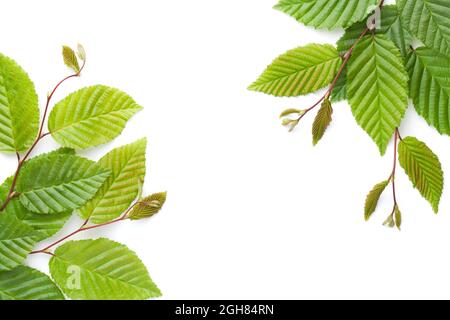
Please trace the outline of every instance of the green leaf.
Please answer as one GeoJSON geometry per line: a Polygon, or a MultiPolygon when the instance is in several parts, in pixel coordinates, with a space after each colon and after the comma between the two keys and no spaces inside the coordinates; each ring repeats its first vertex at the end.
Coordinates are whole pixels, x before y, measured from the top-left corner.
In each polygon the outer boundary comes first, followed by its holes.
{"type": "Polygon", "coordinates": [[[257,81],[250,85],[249,90],[257,91],[276,96],[287,96],[289,97],[303,95],[314,92],[324,87],[332,82],[341,65],[342,61],[336,49],[332,45],[309,44],[309,45],[291,50],[280,56],[270,65],[267,68],[257,81]]]}
{"type": "MultiPolygon", "coordinates": [[[[400,17],[397,6],[393,5],[387,5],[389,6],[384,6],[381,12],[380,27],[381,28],[375,29],[375,34],[380,34],[384,35],[393,42],[400,51],[403,58],[406,59],[410,50],[410,46],[413,41],[412,36],[400,17]]],[[[338,50],[341,55],[345,54],[350,49],[360,36],[366,27],[366,23],[356,23],[347,29],[342,37],[338,40],[337,45],[338,50]]],[[[336,102],[347,99],[346,82],[346,72],[344,72],[339,79],[332,94],[332,102],[336,102]]],[[[346,71],[347,68],[343,69],[346,71]]]]}
{"type": "Polygon", "coordinates": [[[77,56],[73,49],[67,46],[63,46],[62,52],[65,65],[70,68],[76,73],[80,72],[80,68],[77,56]]]}
{"type": "Polygon", "coordinates": [[[109,177],[110,172],[104,169],[92,161],[79,157],[71,155],[56,155],[36,160],[22,169],[17,184],[17,190],[20,194],[19,198],[22,204],[30,211],[40,214],[50,214],[61,213],[80,208],[95,195],[104,182],[109,177]]]}
{"type": "Polygon", "coordinates": [[[428,124],[434,127],[441,133],[450,135],[450,56],[446,56],[434,50],[423,47],[418,49],[411,53],[407,64],[407,68],[411,79],[410,84],[410,97],[412,98],[416,111],[426,120],[428,124]]]}
{"type": "Polygon", "coordinates": [[[347,99],[347,90],[346,86],[347,78],[347,67],[344,67],[343,71],[338,79],[332,92],[331,98],[331,102],[337,102],[342,101],[347,99]]]}
{"type": "MultiPolygon", "coordinates": [[[[18,198],[13,198],[5,209],[3,214],[10,214],[15,216],[34,229],[40,232],[41,236],[37,239],[40,241],[52,236],[61,230],[71,215],[71,212],[49,215],[36,214],[24,207],[18,198]]],[[[40,155],[29,160],[24,163],[22,169],[31,163],[44,157],[50,157],[59,154],[69,154],[73,155],[75,154],[73,149],[61,148],[49,153],[40,155]]],[[[13,178],[11,175],[0,187],[0,203],[2,203],[6,198],[11,186],[13,178]]]]}
{"type": "Polygon", "coordinates": [[[395,224],[398,230],[401,230],[402,221],[402,217],[401,212],[398,207],[397,204],[394,209],[394,214],[395,224]]]}
{"type": "Polygon", "coordinates": [[[384,6],[381,12],[381,28],[374,31],[378,34],[383,34],[395,44],[405,59],[409,51],[409,48],[413,41],[413,38],[411,34],[402,19],[396,5],[384,6]]]}
{"type": "Polygon", "coordinates": [[[388,144],[395,130],[400,124],[408,105],[408,77],[399,51],[391,41],[382,35],[368,35],[356,47],[349,61],[348,69],[347,86],[348,95],[353,114],[357,122],[372,138],[379,148],[381,154],[385,153],[388,144]]]}
{"type": "Polygon", "coordinates": [[[332,106],[329,100],[325,100],[322,104],[321,107],[318,112],[313,124],[312,132],[313,138],[313,144],[316,145],[322,138],[326,130],[330,124],[332,120],[332,116],[333,110],[332,106]]]}
{"type": "Polygon", "coordinates": [[[0,213],[0,271],[9,270],[23,263],[29,253],[30,253],[37,242],[37,238],[40,237],[39,233],[35,231],[35,230],[12,215],[0,213]]]}
{"type": "Polygon", "coordinates": [[[365,204],[365,219],[367,222],[375,211],[378,204],[380,198],[385,189],[389,183],[389,180],[380,183],[374,186],[374,187],[369,193],[367,196],[365,204]]]}
{"type": "Polygon", "coordinates": [[[436,213],[438,212],[439,204],[443,189],[444,179],[441,164],[438,158],[426,145],[426,144],[413,137],[406,137],[399,143],[399,162],[409,177],[414,187],[418,189],[422,196],[429,201],[436,213]]]}
{"type": "Polygon", "coordinates": [[[34,85],[24,70],[13,60],[1,54],[0,55],[0,152],[21,152],[27,150],[33,143],[38,133],[39,121],[38,97],[36,93],[34,85]]]}
{"type": "Polygon", "coordinates": [[[142,109],[132,98],[120,90],[100,85],[85,88],[71,94],[60,102],[56,104],[50,115],[48,124],[49,130],[55,140],[63,146],[78,149],[84,149],[106,143],[111,141],[121,133],[129,119],[137,112],[142,109]]]}
{"type": "Polygon", "coordinates": [[[64,296],[58,288],[47,275],[37,270],[24,266],[20,266],[8,271],[0,272],[0,300],[64,300],[64,296]]]}
{"type": "MultiPolygon", "coordinates": [[[[62,229],[65,224],[70,217],[72,213],[67,213],[48,215],[36,214],[24,207],[18,198],[13,198],[1,214],[9,215],[13,215],[26,224],[32,227],[34,230],[39,231],[40,236],[36,237],[37,241],[41,241],[52,236],[62,229]]],[[[4,201],[10,188],[12,179],[8,178],[0,187],[0,201],[4,201]]]]}
{"type": "Polygon", "coordinates": [[[333,29],[343,27],[341,28],[346,28],[358,21],[362,21],[374,8],[377,3],[377,0],[317,0],[313,1],[297,0],[281,0],[274,8],[283,12],[291,16],[300,22],[308,26],[312,26],[318,28],[322,28],[333,29]]]}
{"type": "Polygon", "coordinates": [[[51,237],[61,230],[70,218],[72,216],[72,212],[66,212],[57,214],[47,215],[37,214],[30,211],[25,208],[22,204],[19,199],[14,199],[7,205],[13,209],[6,209],[5,212],[13,211],[16,217],[37,231],[39,231],[40,235],[37,239],[39,242],[51,237]]]}
{"type": "Polygon", "coordinates": [[[135,200],[139,190],[139,181],[144,179],[146,168],[146,160],[145,156],[147,139],[141,139],[131,144],[115,149],[99,160],[98,164],[106,169],[111,170],[112,174],[108,178],[92,200],[91,200],[79,211],[82,217],[86,219],[90,217],[90,221],[97,224],[110,221],[121,215],[124,211],[130,207],[131,203],[135,200]]]}
{"type": "Polygon", "coordinates": [[[145,266],[135,254],[125,246],[107,239],[99,239],[97,240],[69,241],[56,249],[55,256],[51,258],[49,265],[51,274],[53,278],[67,296],[73,299],[94,300],[141,300],[158,297],[162,294],[151,279],[145,266]],[[72,282],[70,277],[75,277],[72,282]]]}
{"type": "Polygon", "coordinates": [[[167,193],[165,192],[153,194],[143,199],[139,200],[130,212],[127,217],[132,220],[138,220],[147,218],[151,217],[159,212],[162,208],[166,200],[167,193]]]}
{"type": "MultiPolygon", "coordinates": [[[[413,43],[413,38],[399,13],[396,5],[387,5],[389,6],[384,6],[381,12],[380,24],[380,28],[375,29],[374,33],[384,35],[394,43],[400,51],[403,58],[407,57],[409,50],[409,46],[413,43]]],[[[342,54],[346,53],[353,45],[360,36],[360,35],[366,28],[366,23],[356,23],[346,30],[343,36],[337,42],[338,51],[342,54]]]]}
{"type": "Polygon", "coordinates": [[[413,35],[414,35],[429,47],[434,48],[444,54],[450,55],[450,21],[449,17],[450,7],[450,2],[446,0],[398,0],[398,6],[404,22],[409,28],[413,35]]]}

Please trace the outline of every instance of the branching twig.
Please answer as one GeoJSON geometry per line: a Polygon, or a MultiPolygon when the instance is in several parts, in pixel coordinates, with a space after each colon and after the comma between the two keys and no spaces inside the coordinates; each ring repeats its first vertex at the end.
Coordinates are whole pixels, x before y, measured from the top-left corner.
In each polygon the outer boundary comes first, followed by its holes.
{"type": "Polygon", "coordinates": [[[118,218],[114,220],[104,223],[91,226],[87,226],[88,222],[89,222],[89,218],[85,220],[85,221],[78,229],[56,241],[41,250],[33,251],[29,254],[53,254],[48,251],[48,250],[59,244],[64,241],[76,235],[81,232],[94,229],[99,228],[113,224],[122,221],[126,220],[128,215],[133,208],[141,202],[136,202],[118,218]]]}
{"type": "MultiPolygon", "coordinates": [[[[297,123],[308,113],[314,109],[323,101],[329,98],[332,93],[348,62],[354,50],[357,45],[370,30],[367,26],[361,33],[357,39],[350,48],[343,56],[343,61],[338,71],[329,88],[324,95],[312,106],[304,111],[299,117],[296,121],[297,123]]],[[[384,0],[382,0],[379,5],[379,7],[381,10],[384,4],[384,0]]],[[[374,17],[373,24],[376,22],[374,17]]]]}
{"type": "Polygon", "coordinates": [[[40,125],[37,137],[34,142],[22,158],[17,151],[16,154],[18,162],[16,170],[14,174],[10,189],[6,198],[4,202],[0,208],[0,213],[5,210],[7,206],[12,199],[15,195],[15,189],[17,182],[18,177],[24,163],[28,159],[32,152],[41,140],[45,137],[51,133],[43,133],[43,130],[49,109],[52,97],[60,86],[66,81],[70,79],[75,77],[79,77],[81,73],[85,66],[86,61],[83,61],[83,65],[78,72],[67,77],[61,80],[48,95],[44,112],[40,125]]]}

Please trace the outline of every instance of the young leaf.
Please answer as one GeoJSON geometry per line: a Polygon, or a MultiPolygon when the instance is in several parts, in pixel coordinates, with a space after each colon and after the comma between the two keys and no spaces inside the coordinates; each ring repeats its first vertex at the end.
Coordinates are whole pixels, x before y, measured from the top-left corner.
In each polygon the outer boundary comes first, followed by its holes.
{"type": "Polygon", "coordinates": [[[98,164],[102,167],[111,171],[112,173],[97,193],[94,198],[87,203],[83,208],[79,210],[81,216],[85,219],[90,217],[90,221],[97,224],[107,222],[116,218],[126,210],[136,198],[139,188],[139,181],[144,179],[146,168],[146,161],[145,156],[147,139],[141,139],[132,144],[115,149],[99,160],[98,164]]]}
{"type": "Polygon", "coordinates": [[[162,294],[151,279],[146,268],[136,255],[125,246],[107,239],[70,241],[57,248],[49,264],[52,277],[66,295],[72,299],[93,300],[141,300],[158,297],[162,294]],[[70,282],[70,270],[78,276],[78,281],[70,282]]]}
{"type": "Polygon", "coordinates": [[[4,214],[3,211],[0,215],[0,271],[9,270],[23,263],[27,256],[32,250],[40,236],[40,234],[14,216],[9,214],[4,214]]]}
{"type": "Polygon", "coordinates": [[[446,0],[398,0],[398,6],[401,12],[402,17],[408,27],[413,34],[430,48],[434,48],[446,55],[450,55],[450,21],[449,17],[450,7],[450,2],[446,0]]]}
{"type": "Polygon", "coordinates": [[[296,96],[303,95],[314,92],[322,88],[331,83],[342,63],[342,61],[336,49],[330,45],[309,44],[309,45],[291,50],[278,57],[248,89],[276,96],[296,96]]]}
{"type": "Polygon", "coordinates": [[[77,56],[73,49],[67,46],[63,46],[62,52],[65,65],[70,68],[76,73],[80,72],[80,68],[77,56]]]}
{"type": "Polygon", "coordinates": [[[349,61],[347,83],[347,91],[353,114],[357,122],[372,138],[379,148],[381,155],[385,153],[388,144],[395,130],[399,125],[404,115],[408,105],[408,77],[399,51],[391,41],[382,35],[368,35],[356,47],[349,61]]]}
{"type": "Polygon", "coordinates": [[[318,112],[313,124],[312,132],[313,138],[313,144],[316,145],[321,139],[332,120],[332,116],[333,110],[332,106],[329,100],[325,100],[322,104],[321,107],[318,112]]]}
{"type": "Polygon", "coordinates": [[[137,112],[142,109],[132,98],[123,92],[116,89],[100,85],[85,88],[73,93],[60,102],[56,104],[50,115],[48,124],[49,130],[55,140],[63,146],[78,149],[84,149],[106,143],[114,139],[121,133],[129,119],[137,112]]]}
{"type": "Polygon", "coordinates": [[[450,135],[450,56],[446,56],[434,50],[423,47],[418,49],[411,53],[407,64],[407,68],[411,79],[410,84],[410,94],[416,110],[430,125],[434,127],[441,133],[450,135]]]}
{"type": "Polygon", "coordinates": [[[343,27],[341,28],[346,28],[350,26],[355,22],[363,20],[370,12],[377,3],[377,0],[316,0],[312,1],[298,0],[281,0],[274,8],[288,14],[298,21],[303,23],[308,26],[312,26],[318,28],[322,28],[333,29],[343,27]]]}
{"type": "MultiPolygon", "coordinates": [[[[405,25],[396,5],[383,6],[381,12],[381,16],[379,20],[381,27],[374,30],[375,34],[379,34],[384,35],[394,43],[400,51],[403,58],[406,58],[409,51],[409,46],[412,44],[413,40],[412,36],[407,26],[405,25]]],[[[338,40],[337,45],[338,50],[342,55],[351,48],[366,27],[366,23],[356,23],[347,29],[342,37],[338,40]]]]}
{"type": "Polygon", "coordinates": [[[438,212],[439,204],[443,189],[444,179],[441,164],[438,158],[426,145],[426,144],[413,137],[406,137],[399,143],[399,162],[409,177],[414,187],[418,189],[422,196],[429,201],[436,213],[438,212]]]}
{"type": "Polygon", "coordinates": [[[367,196],[365,204],[365,219],[367,222],[375,211],[378,204],[378,202],[383,192],[389,183],[389,181],[388,180],[380,183],[374,186],[374,187],[369,193],[367,196]]]}
{"type": "Polygon", "coordinates": [[[300,119],[301,118],[296,119],[292,119],[286,118],[287,119],[283,119],[282,124],[283,126],[288,127],[289,131],[290,132],[291,132],[298,126],[300,119]]]}
{"type": "Polygon", "coordinates": [[[59,289],[47,275],[37,270],[24,266],[19,266],[11,270],[0,272],[0,300],[64,300],[64,296],[59,289]]]}
{"type": "Polygon", "coordinates": [[[13,60],[1,54],[0,55],[0,152],[22,152],[28,149],[32,144],[37,136],[39,124],[39,116],[38,99],[33,82],[29,78],[25,71],[13,60]]]}
{"type": "Polygon", "coordinates": [[[295,109],[290,108],[292,109],[287,109],[283,111],[280,115],[280,118],[286,117],[288,116],[295,115],[299,116],[305,113],[305,110],[295,109]]]}
{"type": "Polygon", "coordinates": [[[401,230],[402,218],[401,212],[400,211],[397,205],[396,205],[394,210],[394,214],[395,224],[398,230],[401,230]]]}
{"type": "Polygon", "coordinates": [[[130,212],[127,217],[132,220],[138,220],[151,217],[159,212],[162,208],[166,200],[167,192],[160,192],[162,193],[157,193],[140,200],[133,208],[130,212]]]}
{"type": "Polygon", "coordinates": [[[383,225],[389,228],[394,228],[396,224],[395,223],[393,215],[390,214],[384,222],[383,225]]]}
{"type": "Polygon", "coordinates": [[[86,53],[84,47],[80,44],[78,44],[77,49],[77,55],[80,60],[85,61],[86,59],[86,53]]]}
{"type": "Polygon", "coordinates": [[[40,214],[50,214],[61,213],[77,209],[83,206],[87,201],[91,199],[109,176],[110,172],[104,169],[92,161],[79,157],[71,155],[55,155],[53,156],[41,158],[31,163],[22,169],[17,184],[17,190],[20,194],[19,198],[22,204],[30,211],[40,214]]]}

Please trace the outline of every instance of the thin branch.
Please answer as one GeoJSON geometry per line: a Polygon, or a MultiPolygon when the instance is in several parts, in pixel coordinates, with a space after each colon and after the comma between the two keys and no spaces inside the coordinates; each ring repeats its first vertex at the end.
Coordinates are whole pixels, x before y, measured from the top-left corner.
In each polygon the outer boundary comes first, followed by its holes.
{"type": "Polygon", "coordinates": [[[393,168],[391,176],[392,189],[393,193],[394,207],[394,212],[397,205],[397,201],[395,183],[395,179],[397,163],[397,152],[399,136],[399,131],[397,127],[395,131],[394,146],[394,155],[393,168]]]}
{"type": "Polygon", "coordinates": [[[325,100],[326,96],[325,94],[324,96],[319,99],[316,103],[309,108],[304,111],[299,117],[296,121],[297,123],[300,122],[300,121],[304,116],[315,108],[324,100],[325,100]]]}
{"type": "Polygon", "coordinates": [[[309,108],[305,110],[303,114],[297,119],[297,123],[298,122],[308,113],[314,109],[323,101],[329,98],[331,94],[335,87],[338,80],[342,74],[352,54],[354,49],[356,46],[362,39],[367,33],[369,30],[369,28],[366,28],[360,35],[353,45],[352,46],[346,53],[344,56],[344,59],[338,71],[329,88],[323,96],[313,105],[309,108]]]}
{"type": "Polygon", "coordinates": [[[48,250],[59,244],[64,241],[76,235],[81,232],[93,229],[102,227],[125,220],[125,216],[122,216],[122,217],[112,221],[102,224],[92,226],[88,227],[81,226],[80,228],[65,236],[51,244],[43,249],[31,252],[30,254],[48,253],[48,250]]]}
{"type": "Polygon", "coordinates": [[[88,224],[89,220],[90,219],[86,219],[82,225],[76,230],[56,241],[49,245],[43,249],[31,252],[30,254],[39,254],[43,253],[47,254],[51,253],[48,250],[68,239],[84,231],[86,231],[103,227],[122,221],[126,220],[128,213],[138,204],[142,202],[135,202],[129,209],[122,214],[122,216],[114,220],[104,223],[96,225],[90,226],[85,226],[88,224]]]}

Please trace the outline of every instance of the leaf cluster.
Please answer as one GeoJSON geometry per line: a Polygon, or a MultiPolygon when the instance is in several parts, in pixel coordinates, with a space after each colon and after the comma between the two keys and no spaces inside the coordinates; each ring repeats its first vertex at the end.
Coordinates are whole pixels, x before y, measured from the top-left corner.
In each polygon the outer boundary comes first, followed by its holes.
{"type": "Polygon", "coordinates": [[[143,138],[130,144],[114,149],[97,161],[93,161],[81,156],[76,152],[110,142],[120,134],[131,117],[142,109],[129,95],[118,89],[102,85],[86,87],[75,92],[58,102],[49,110],[51,97],[60,84],[72,77],[80,76],[86,61],[86,52],[80,44],[76,52],[68,46],[63,47],[63,62],[75,73],[59,83],[47,98],[47,105],[41,119],[38,97],[33,83],[25,71],[12,59],[0,54],[0,152],[17,154],[18,170],[0,186],[0,299],[27,300],[60,299],[146,299],[160,296],[161,292],[151,279],[147,269],[134,252],[122,244],[106,239],[72,241],[60,244],[74,234],[125,220],[136,220],[151,217],[161,209],[166,199],[166,192],[143,197],[142,192],[146,169],[146,156],[147,140],[143,138]],[[40,242],[49,238],[61,231],[68,220],[74,214],[83,219],[84,223],[79,229],[44,249],[34,251],[40,242]],[[23,264],[28,254],[50,254],[50,276],[23,264]],[[51,136],[62,147],[51,152],[31,157],[34,146],[47,136],[51,136]],[[44,127],[48,110],[48,133],[44,133],[44,127]]]}
{"type": "Polygon", "coordinates": [[[434,211],[438,212],[444,181],[443,172],[438,158],[426,144],[413,137],[401,138],[399,130],[410,101],[412,101],[417,113],[441,134],[450,135],[450,15],[450,1],[434,0],[398,0],[395,5],[384,5],[384,1],[376,0],[280,0],[274,8],[287,14],[305,25],[319,29],[344,29],[343,35],[336,44],[310,44],[290,50],[275,59],[248,89],[281,97],[295,97],[312,93],[322,88],[328,88],[323,97],[310,108],[290,109],[282,113],[283,123],[292,131],[306,114],[320,106],[312,129],[314,146],[323,136],[330,123],[333,109],[331,104],[347,99],[356,122],[374,142],[382,156],[394,138],[395,155],[393,172],[388,179],[374,187],[367,197],[364,217],[368,220],[374,212],[381,195],[390,183],[393,188],[394,207],[384,225],[400,227],[402,219],[396,196],[395,181],[397,158],[413,185],[432,206],[434,211]]]}

